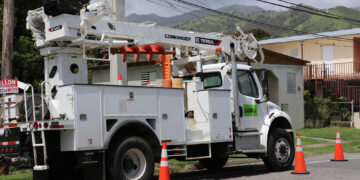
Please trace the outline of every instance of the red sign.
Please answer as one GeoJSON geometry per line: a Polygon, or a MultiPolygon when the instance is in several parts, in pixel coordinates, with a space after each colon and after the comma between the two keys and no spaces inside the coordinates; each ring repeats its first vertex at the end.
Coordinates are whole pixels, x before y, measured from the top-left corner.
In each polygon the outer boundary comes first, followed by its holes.
{"type": "Polygon", "coordinates": [[[0,80],[0,94],[14,93],[18,93],[18,84],[17,79],[8,79],[6,80],[0,80]]]}

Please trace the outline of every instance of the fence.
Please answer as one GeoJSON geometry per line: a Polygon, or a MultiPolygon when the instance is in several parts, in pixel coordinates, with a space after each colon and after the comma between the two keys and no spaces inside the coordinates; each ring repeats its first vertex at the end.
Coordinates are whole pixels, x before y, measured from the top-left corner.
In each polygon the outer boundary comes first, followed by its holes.
{"type": "Polygon", "coordinates": [[[308,65],[304,67],[303,76],[304,74],[304,80],[308,80],[321,79],[325,80],[330,79],[344,79],[349,78],[356,79],[360,79],[360,62],[347,62],[345,63],[324,64],[314,64],[308,65]]]}

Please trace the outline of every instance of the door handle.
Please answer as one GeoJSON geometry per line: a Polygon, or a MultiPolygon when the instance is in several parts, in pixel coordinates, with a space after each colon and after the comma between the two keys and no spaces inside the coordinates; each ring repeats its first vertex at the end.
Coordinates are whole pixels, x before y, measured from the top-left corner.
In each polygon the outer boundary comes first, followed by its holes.
{"type": "Polygon", "coordinates": [[[243,110],[242,106],[239,106],[240,117],[243,117],[243,110]]]}

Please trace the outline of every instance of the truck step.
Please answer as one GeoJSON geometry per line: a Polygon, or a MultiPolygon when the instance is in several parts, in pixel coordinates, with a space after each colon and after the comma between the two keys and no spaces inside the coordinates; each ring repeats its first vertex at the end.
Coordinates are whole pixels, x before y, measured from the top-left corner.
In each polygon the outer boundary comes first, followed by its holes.
{"type": "Polygon", "coordinates": [[[255,149],[251,150],[241,150],[242,153],[265,153],[268,151],[265,149],[255,149]]]}
{"type": "Polygon", "coordinates": [[[234,135],[239,136],[259,136],[263,134],[264,133],[256,132],[258,131],[254,132],[234,132],[234,135]]]}
{"type": "Polygon", "coordinates": [[[33,169],[36,171],[47,170],[50,168],[46,165],[36,165],[36,167],[35,165],[33,169]]]}
{"type": "Polygon", "coordinates": [[[33,144],[34,147],[42,147],[46,145],[43,144],[33,144]]]}

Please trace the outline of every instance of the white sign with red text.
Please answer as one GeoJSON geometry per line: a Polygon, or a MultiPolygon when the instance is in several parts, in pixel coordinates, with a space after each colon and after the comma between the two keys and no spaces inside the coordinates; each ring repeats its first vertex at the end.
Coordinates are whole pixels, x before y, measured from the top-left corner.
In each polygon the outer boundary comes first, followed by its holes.
{"type": "Polygon", "coordinates": [[[17,93],[18,93],[18,83],[17,79],[8,79],[6,80],[0,80],[0,94],[17,93]]]}

